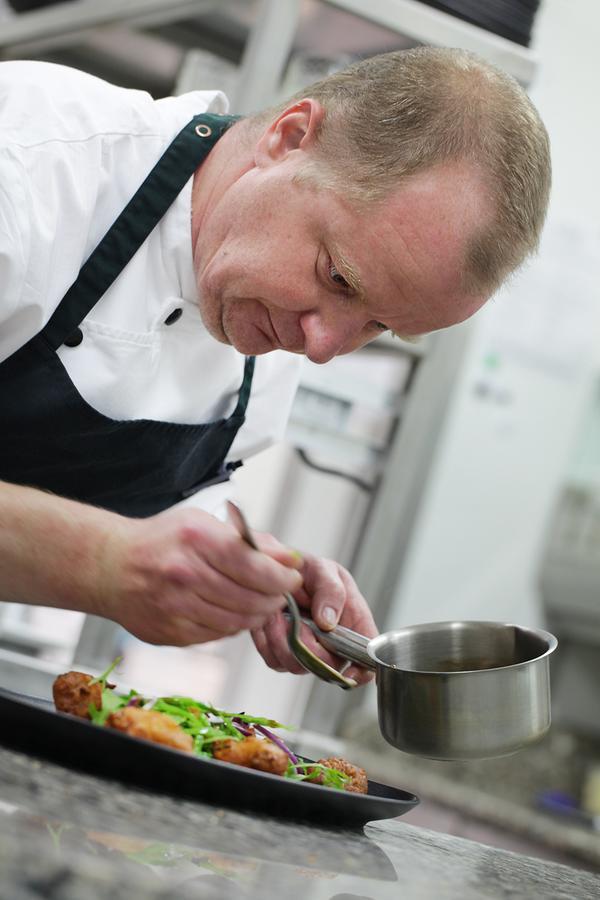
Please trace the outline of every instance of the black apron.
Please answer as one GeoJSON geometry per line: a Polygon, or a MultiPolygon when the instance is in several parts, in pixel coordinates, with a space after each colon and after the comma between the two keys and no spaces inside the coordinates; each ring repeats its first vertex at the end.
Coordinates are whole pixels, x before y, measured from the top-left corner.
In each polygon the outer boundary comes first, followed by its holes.
{"type": "Polygon", "coordinates": [[[160,512],[211,483],[225,481],[238,463],[225,465],[225,458],[244,419],[252,383],[254,357],[247,358],[236,407],[229,418],[198,425],[170,423],[144,419],[120,421],[107,418],[85,402],[71,381],[56,352],[63,343],[75,348],[82,339],[80,324],[131,259],[224,131],[234,122],[234,117],[199,114],[180,132],[86,262],[44,329],[0,366],[0,479],[16,484],[28,485],[131,516],[144,517],[160,512]]]}

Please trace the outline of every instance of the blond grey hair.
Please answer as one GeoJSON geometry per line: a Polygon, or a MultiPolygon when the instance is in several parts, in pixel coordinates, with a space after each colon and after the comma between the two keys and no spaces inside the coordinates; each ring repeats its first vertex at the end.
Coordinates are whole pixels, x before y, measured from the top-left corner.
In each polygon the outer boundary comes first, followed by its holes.
{"type": "Polygon", "coordinates": [[[475,235],[469,246],[465,263],[465,289],[490,293],[536,249],[547,210],[551,178],[548,134],[533,104],[515,79],[470,52],[455,49],[422,47],[393,52],[362,60],[303,89],[285,103],[250,120],[262,124],[295,100],[310,96],[321,103],[326,113],[318,135],[316,158],[327,184],[353,200],[373,203],[384,198],[407,177],[442,163],[467,160],[479,169],[493,200],[492,224],[475,235]]]}

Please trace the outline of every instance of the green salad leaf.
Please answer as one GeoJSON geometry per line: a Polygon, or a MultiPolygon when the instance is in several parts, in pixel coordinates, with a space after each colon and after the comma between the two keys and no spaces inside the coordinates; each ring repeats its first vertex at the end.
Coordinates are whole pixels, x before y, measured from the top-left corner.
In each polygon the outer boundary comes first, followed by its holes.
{"type": "Polygon", "coordinates": [[[117,657],[108,667],[102,674],[90,680],[89,685],[92,685],[98,683],[102,684],[103,687],[105,687],[108,679],[109,674],[113,671],[122,659],[122,657],[117,657]]]}
{"type": "Polygon", "coordinates": [[[351,780],[349,776],[336,769],[324,765],[324,764],[301,760],[296,764],[289,763],[285,776],[293,780],[300,781],[316,781],[324,786],[344,790],[346,784],[351,780]]]}
{"type": "MultiPolygon", "coordinates": [[[[264,734],[263,729],[291,729],[275,720],[251,715],[244,712],[229,712],[193,698],[177,695],[148,699],[131,689],[127,694],[119,693],[112,686],[108,686],[107,678],[122,658],[117,658],[102,674],[89,683],[102,683],[102,707],[99,711],[92,703],[89,708],[90,718],[95,725],[104,726],[109,716],[118,709],[133,705],[165,714],[178,724],[183,731],[193,738],[193,752],[200,757],[213,758],[213,743],[227,739],[241,741],[256,728],[264,734]]],[[[316,763],[297,758],[277,735],[270,735],[272,739],[289,754],[290,760],[284,777],[297,781],[316,782],[324,786],[342,790],[351,778],[338,770],[316,763]]]]}

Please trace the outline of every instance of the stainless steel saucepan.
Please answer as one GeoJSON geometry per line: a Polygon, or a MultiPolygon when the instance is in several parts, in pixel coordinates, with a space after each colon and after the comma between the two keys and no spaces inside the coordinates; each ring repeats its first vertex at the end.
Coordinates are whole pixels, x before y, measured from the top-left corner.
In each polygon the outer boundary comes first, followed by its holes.
{"type": "Polygon", "coordinates": [[[405,752],[443,760],[482,758],[509,754],[541,738],[547,731],[551,723],[549,668],[549,658],[557,646],[557,638],[545,631],[489,621],[457,621],[421,624],[400,629],[369,639],[339,625],[330,632],[321,631],[311,620],[303,618],[321,644],[335,654],[376,672],[379,723],[382,734],[391,745],[405,752]]]}

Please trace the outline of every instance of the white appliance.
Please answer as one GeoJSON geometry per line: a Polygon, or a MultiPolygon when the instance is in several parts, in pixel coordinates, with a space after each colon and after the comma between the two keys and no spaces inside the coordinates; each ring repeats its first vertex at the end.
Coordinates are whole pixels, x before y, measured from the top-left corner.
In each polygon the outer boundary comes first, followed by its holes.
{"type": "Polygon", "coordinates": [[[578,439],[551,518],[540,566],[540,588],[548,626],[559,639],[560,650],[553,672],[554,717],[561,725],[577,733],[597,738],[600,734],[600,375],[591,392],[583,417],[578,439]]]}

